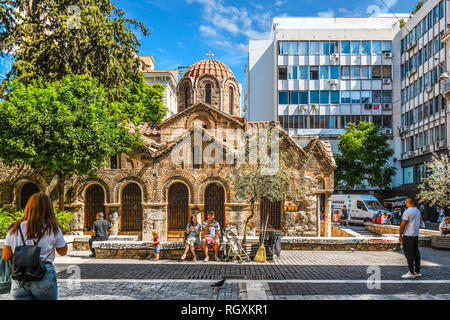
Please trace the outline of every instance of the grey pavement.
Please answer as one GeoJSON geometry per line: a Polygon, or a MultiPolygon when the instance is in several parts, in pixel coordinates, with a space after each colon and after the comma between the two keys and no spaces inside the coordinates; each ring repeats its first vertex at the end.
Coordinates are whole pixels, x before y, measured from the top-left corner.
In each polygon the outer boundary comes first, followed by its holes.
{"type": "MultiPolygon", "coordinates": [[[[85,252],[75,252],[67,257],[58,257],[55,262],[58,274],[59,298],[65,300],[75,299],[88,300],[138,299],[143,300],[187,299],[192,300],[297,300],[306,299],[310,300],[359,299],[448,299],[450,295],[450,252],[421,247],[423,272],[423,278],[411,280],[403,280],[399,277],[407,271],[406,262],[402,252],[314,251],[283,251],[280,259],[263,264],[254,262],[241,264],[217,262],[190,262],[138,260],[106,260],[89,258],[85,252]],[[227,279],[221,287],[211,286],[221,279],[227,279]],[[379,272],[380,278],[373,278],[379,272]]],[[[1,294],[0,300],[9,299],[9,294],[1,294]]]]}

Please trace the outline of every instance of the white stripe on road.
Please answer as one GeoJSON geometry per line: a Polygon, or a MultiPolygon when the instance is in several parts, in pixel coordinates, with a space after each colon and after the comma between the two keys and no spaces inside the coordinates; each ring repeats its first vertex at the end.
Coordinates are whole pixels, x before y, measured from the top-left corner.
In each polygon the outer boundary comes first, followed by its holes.
{"type": "MultiPolygon", "coordinates": [[[[367,280],[255,280],[233,279],[226,279],[226,283],[239,283],[243,282],[250,283],[262,283],[260,282],[273,283],[299,284],[303,283],[312,284],[365,284],[369,283],[392,284],[406,283],[423,284],[450,284],[450,280],[381,280],[377,281],[367,280]]],[[[194,281],[197,283],[216,283],[222,279],[207,280],[203,279],[78,279],[74,278],[72,279],[58,279],[58,282],[63,283],[72,283],[76,281],[83,283],[95,282],[102,283],[165,283],[188,282],[194,281]]]]}

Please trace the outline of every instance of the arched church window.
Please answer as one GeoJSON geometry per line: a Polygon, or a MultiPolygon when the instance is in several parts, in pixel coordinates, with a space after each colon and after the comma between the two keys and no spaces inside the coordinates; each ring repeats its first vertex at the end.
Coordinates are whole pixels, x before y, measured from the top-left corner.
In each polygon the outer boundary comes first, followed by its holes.
{"type": "Polygon", "coordinates": [[[233,106],[234,96],[234,92],[233,87],[230,86],[229,89],[229,109],[230,107],[229,111],[232,116],[233,114],[233,106]]]}
{"type": "Polygon", "coordinates": [[[206,84],[205,89],[205,101],[206,103],[211,104],[211,84],[207,83],[209,84],[206,84]]]}
{"type": "Polygon", "coordinates": [[[185,109],[188,108],[188,96],[189,92],[188,88],[185,88],[184,97],[184,105],[185,109]]]}

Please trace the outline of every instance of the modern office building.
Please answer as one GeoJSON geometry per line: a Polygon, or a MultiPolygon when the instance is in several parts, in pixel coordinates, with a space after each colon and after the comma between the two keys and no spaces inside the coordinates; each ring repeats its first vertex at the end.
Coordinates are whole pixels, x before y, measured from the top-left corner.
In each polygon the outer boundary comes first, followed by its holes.
{"type": "Polygon", "coordinates": [[[330,141],[334,153],[338,152],[337,139],[343,133],[348,122],[370,121],[380,126],[389,137],[395,152],[392,162],[398,170],[392,185],[396,194],[416,194],[418,185],[426,174],[424,162],[430,160],[432,152],[443,153],[449,150],[448,139],[450,132],[446,94],[450,97],[450,82],[446,81],[450,70],[446,61],[449,54],[444,42],[450,40],[447,24],[449,20],[448,0],[428,0],[414,16],[402,14],[386,15],[373,18],[274,18],[270,38],[266,40],[250,41],[248,66],[246,72],[245,104],[246,116],[250,121],[278,120],[291,136],[300,143],[313,136],[330,141]],[[398,21],[402,18],[407,22],[401,29],[398,21]]]}
{"type": "Polygon", "coordinates": [[[398,96],[394,108],[399,114],[395,119],[395,126],[398,127],[399,143],[395,145],[401,165],[402,180],[399,192],[416,195],[418,184],[423,181],[426,174],[425,162],[431,160],[433,151],[438,154],[448,153],[449,148],[448,141],[449,134],[447,102],[443,94],[445,90],[445,81],[449,79],[448,62],[448,50],[443,40],[448,40],[449,36],[447,25],[448,21],[448,1],[428,0],[423,6],[406,24],[397,36],[395,40],[399,45],[400,68],[400,81],[395,87],[398,96]]]}

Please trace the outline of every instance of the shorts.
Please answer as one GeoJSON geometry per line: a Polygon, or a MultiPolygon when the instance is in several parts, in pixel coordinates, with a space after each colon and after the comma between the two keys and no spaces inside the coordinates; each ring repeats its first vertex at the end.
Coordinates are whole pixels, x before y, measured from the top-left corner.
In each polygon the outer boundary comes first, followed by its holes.
{"type": "Polygon", "coordinates": [[[156,253],[160,253],[160,250],[161,248],[159,243],[158,245],[154,246],[154,252],[156,253]]]}
{"type": "Polygon", "coordinates": [[[206,236],[205,238],[208,248],[211,249],[214,247],[216,240],[216,239],[210,236],[206,236]]]}

